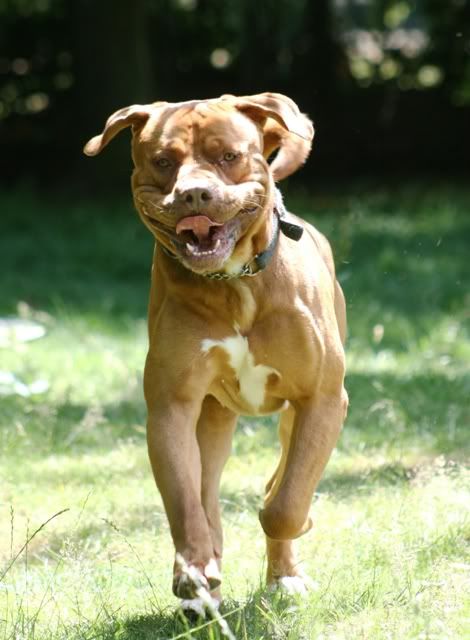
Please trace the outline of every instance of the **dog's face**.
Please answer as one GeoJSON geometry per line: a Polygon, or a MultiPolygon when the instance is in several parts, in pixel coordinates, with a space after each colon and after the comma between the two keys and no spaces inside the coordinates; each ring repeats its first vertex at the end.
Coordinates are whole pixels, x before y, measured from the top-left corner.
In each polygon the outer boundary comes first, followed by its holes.
{"type": "Polygon", "coordinates": [[[135,167],[132,182],[135,205],[143,221],[159,242],[173,254],[189,269],[198,273],[208,273],[230,268],[241,240],[256,230],[272,207],[273,180],[283,178],[297,169],[306,160],[314,133],[310,122],[290,99],[279,94],[262,94],[242,98],[224,95],[221,99],[172,104],[158,103],[121,109],[109,118],[102,134],[90,140],[85,148],[85,154],[96,155],[123,127],[132,126],[133,134],[132,153],[135,167]],[[266,160],[277,149],[281,149],[271,166],[266,160]]]}
{"type": "Polygon", "coordinates": [[[162,114],[150,118],[139,134],[134,136],[134,151],[135,169],[132,182],[135,204],[144,222],[156,236],[159,241],[176,254],[186,267],[198,273],[220,270],[231,256],[237,243],[261,212],[270,192],[270,174],[262,152],[262,137],[256,125],[249,119],[222,102],[202,102],[191,108],[164,109],[162,114]]]}

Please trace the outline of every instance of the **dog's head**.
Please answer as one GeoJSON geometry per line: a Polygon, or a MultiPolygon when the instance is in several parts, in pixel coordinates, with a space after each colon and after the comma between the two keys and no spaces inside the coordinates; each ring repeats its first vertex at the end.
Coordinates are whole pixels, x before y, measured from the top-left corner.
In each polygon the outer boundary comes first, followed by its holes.
{"type": "Polygon", "coordinates": [[[257,252],[256,235],[273,206],[273,182],[290,175],[304,163],[310,150],[313,137],[313,125],[299,110],[294,102],[282,94],[265,93],[246,97],[224,96],[218,99],[172,103],[159,102],[148,105],[136,105],[119,110],[110,116],[102,133],[89,141],[84,148],[86,155],[97,155],[120,130],[131,125],[133,134],[132,155],[135,165],[132,182],[135,205],[143,221],[159,242],[189,269],[200,274],[224,270],[230,273],[236,270],[257,252]],[[270,165],[267,160],[277,149],[278,154],[270,165]]]}

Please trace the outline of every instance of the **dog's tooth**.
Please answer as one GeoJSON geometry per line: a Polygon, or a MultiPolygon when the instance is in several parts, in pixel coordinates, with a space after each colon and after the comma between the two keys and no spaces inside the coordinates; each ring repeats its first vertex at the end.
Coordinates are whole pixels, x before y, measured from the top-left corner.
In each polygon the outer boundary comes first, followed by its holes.
{"type": "Polygon", "coordinates": [[[204,250],[201,249],[197,246],[189,242],[186,243],[186,249],[189,254],[193,256],[208,256],[212,255],[217,251],[221,244],[221,240],[218,238],[215,244],[212,248],[204,250]]]}

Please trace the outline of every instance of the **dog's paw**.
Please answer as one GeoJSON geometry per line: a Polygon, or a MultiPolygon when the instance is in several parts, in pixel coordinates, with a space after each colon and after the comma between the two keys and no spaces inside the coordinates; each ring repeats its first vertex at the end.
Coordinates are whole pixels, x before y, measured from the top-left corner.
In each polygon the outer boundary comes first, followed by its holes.
{"type": "Polygon", "coordinates": [[[306,575],[299,575],[295,576],[283,576],[275,579],[268,585],[269,591],[278,592],[292,596],[305,596],[309,593],[318,589],[318,584],[306,575]]]}
{"type": "MultiPolygon", "coordinates": [[[[181,600],[180,604],[180,608],[184,614],[188,619],[194,619],[200,617],[205,618],[208,609],[208,605],[207,600],[200,598],[194,598],[190,599],[185,599],[181,600]]],[[[220,601],[214,598],[210,598],[211,604],[212,607],[217,610],[220,605],[220,601]]]]}
{"type": "Polygon", "coordinates": [[[173,582],[173,592],[176,596],[185,600],[192,600],[199,597],[199,590],[202,589],[208,592],[215,590],[221,585],[221,576],[216,561],[212,560],[205,566],[203,571],[194,565],[188,565],[184,560],[180,554],[177,554],[176,563],[177,569],[174,575],[173,582]]]}

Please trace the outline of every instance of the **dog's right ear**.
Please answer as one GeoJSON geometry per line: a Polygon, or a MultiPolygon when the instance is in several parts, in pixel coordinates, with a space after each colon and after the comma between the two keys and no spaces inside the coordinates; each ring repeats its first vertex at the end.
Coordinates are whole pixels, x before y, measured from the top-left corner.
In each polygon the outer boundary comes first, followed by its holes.
{"type": "Polygon", "coordinates": [[[137,127],[143,126],[150,116],[155,105],[133,105],[121,109],[112,114],[108,119],[102,133],[90,139],[85,146],[83,150],[86,155],[90,156],[94,156],[101,152],[104,147],[123,129],[129,126],[137,127]]]}

